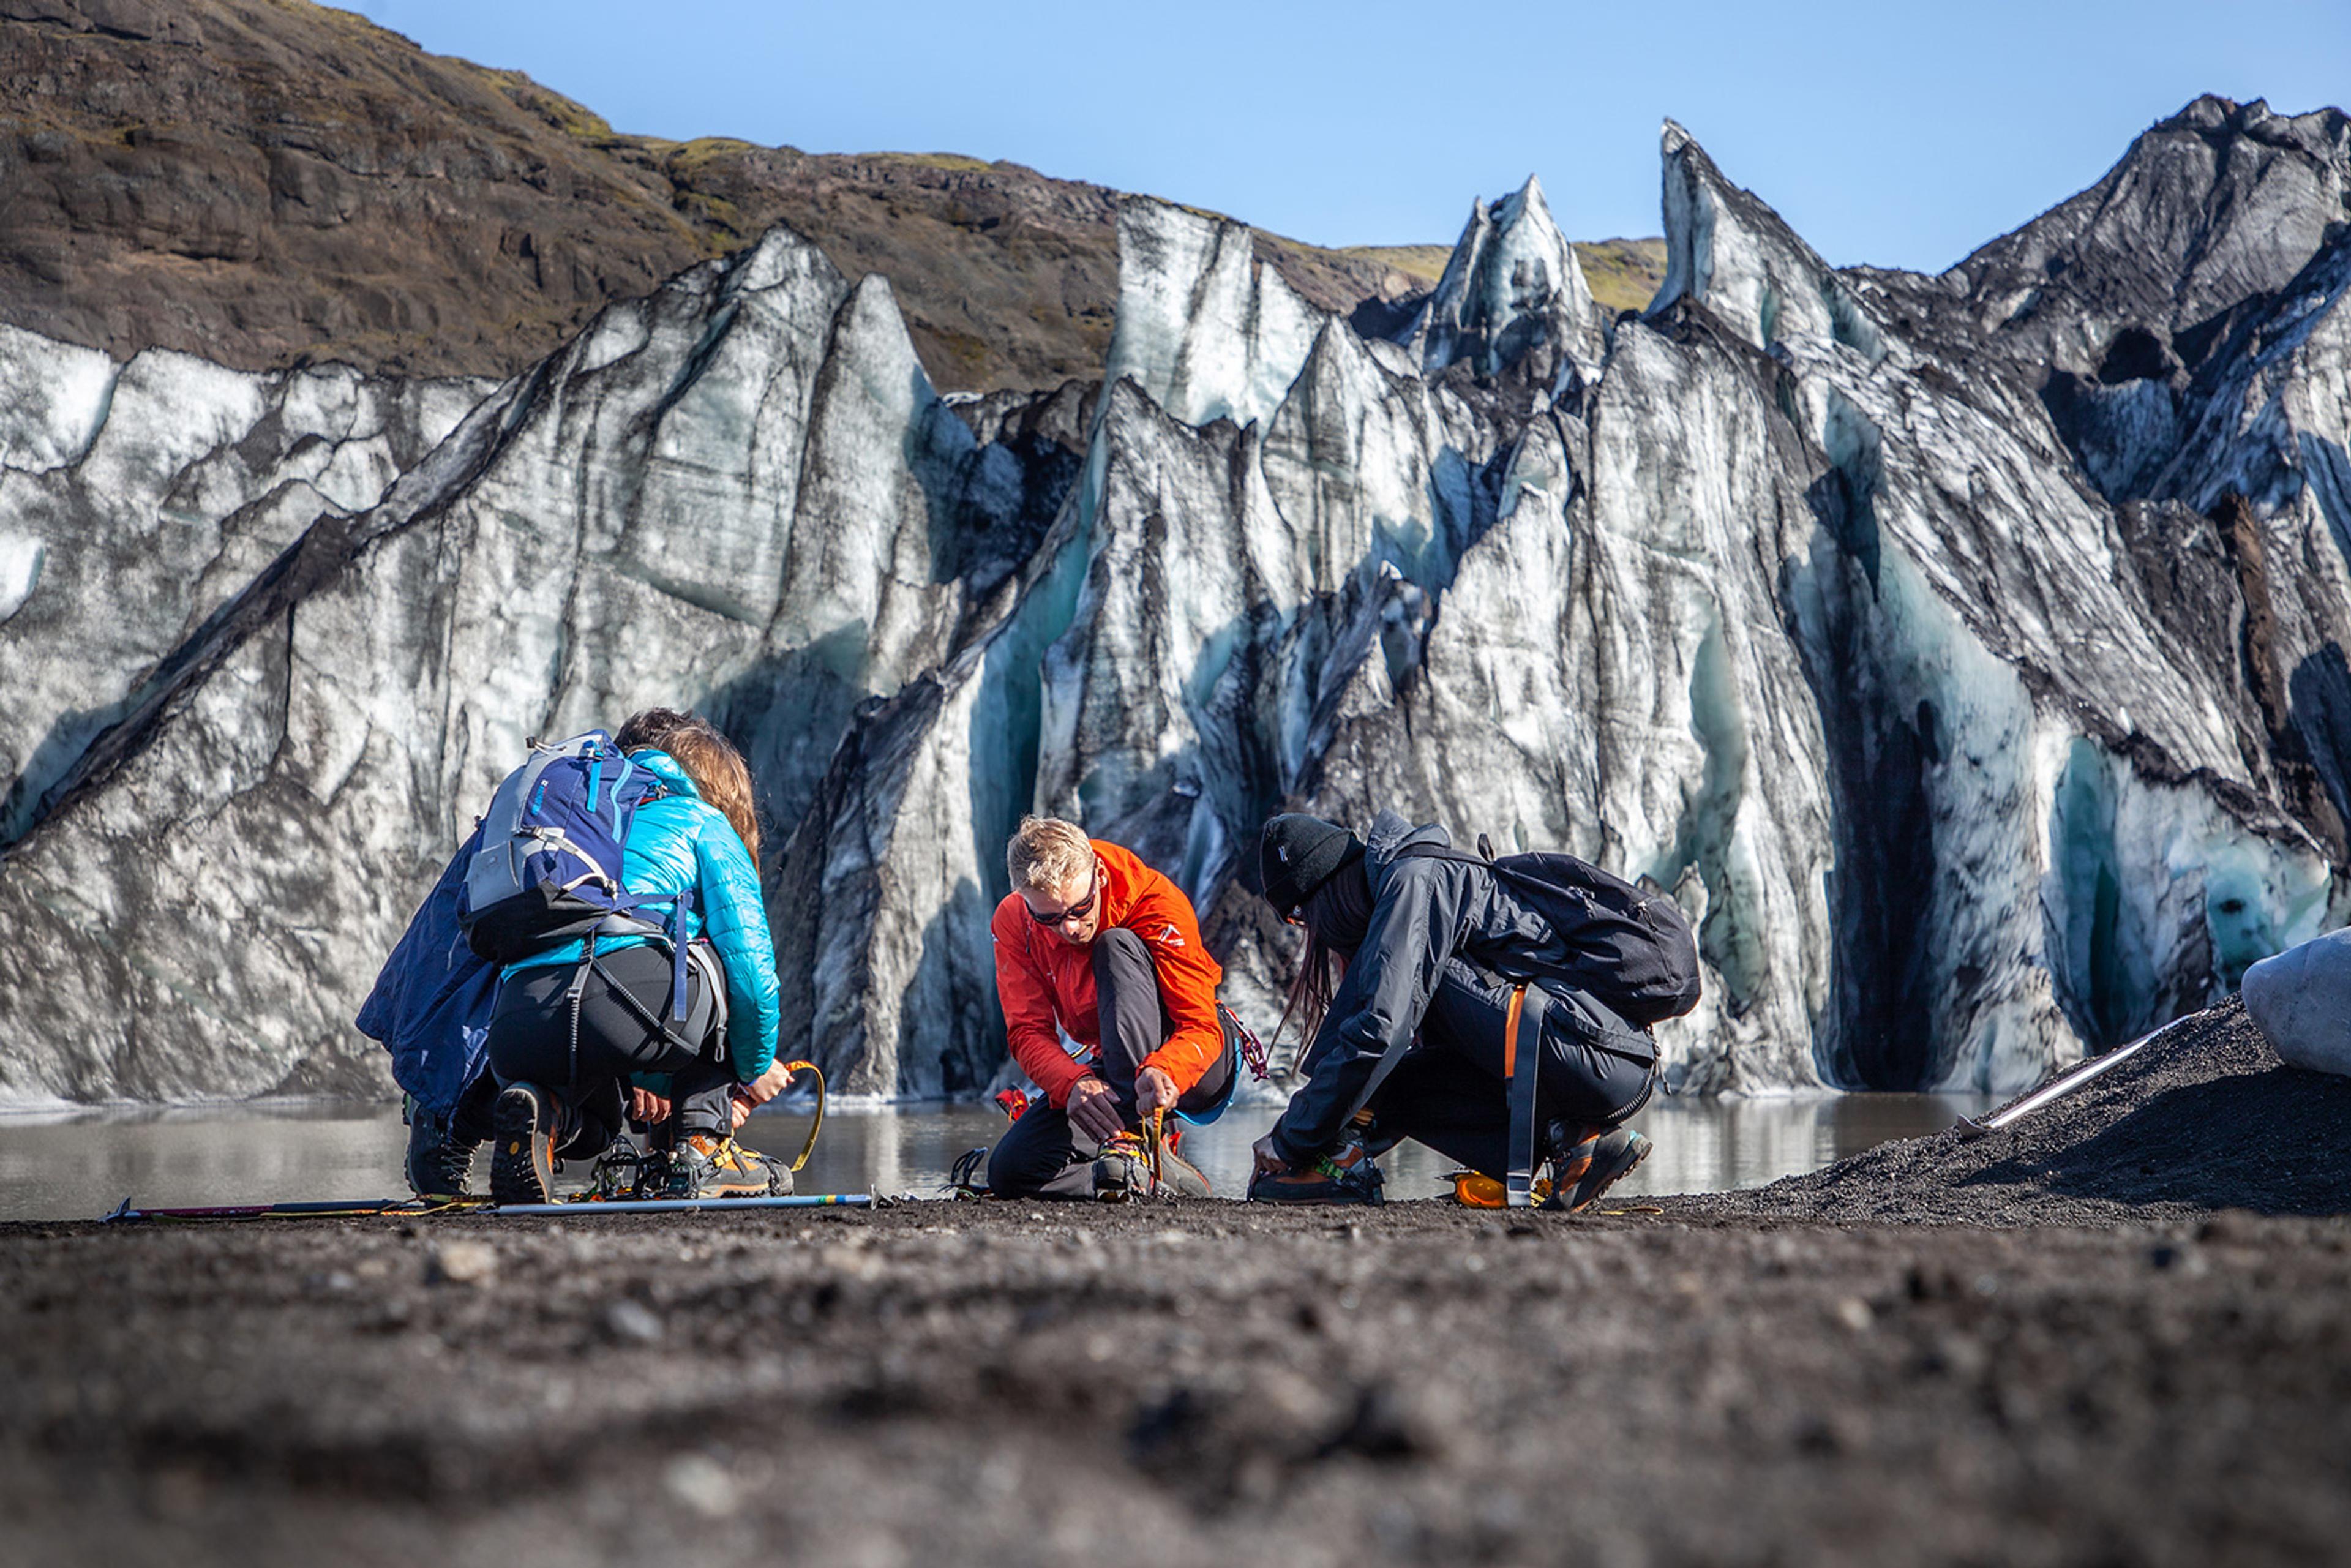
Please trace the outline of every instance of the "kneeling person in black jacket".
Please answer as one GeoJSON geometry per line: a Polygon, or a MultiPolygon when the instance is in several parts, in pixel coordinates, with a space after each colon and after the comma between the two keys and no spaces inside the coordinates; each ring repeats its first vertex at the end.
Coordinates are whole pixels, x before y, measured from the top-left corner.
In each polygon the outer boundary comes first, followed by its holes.
{"type": "Polygon", "coordinates": [[[1285,919],[1304,925],[1308,944],[1282,1024],[1297,1015],[1311,1040],[1300,1061],[1307,1079],[1270,1134],[1255,1145],[1255,1201],[1380,1202],[1377,1153],[1411,1137],[1498,1181],[1526,1185],[1544,1159],[1553,1167],[1548,1207],[1583,1209],[1647,1156],[1649,1140],[1622,1124],[1646,1104],[1658,1075],[1656,1046],[1650,1036],[1562,977],[1590,967],[1539,908],[1485,862],[1451,852],[1445,831],[1382,810],[1364,841],[1331,822],[1292,813],[1268,822],[1259,847],[1266,898],[1285,919]]]}

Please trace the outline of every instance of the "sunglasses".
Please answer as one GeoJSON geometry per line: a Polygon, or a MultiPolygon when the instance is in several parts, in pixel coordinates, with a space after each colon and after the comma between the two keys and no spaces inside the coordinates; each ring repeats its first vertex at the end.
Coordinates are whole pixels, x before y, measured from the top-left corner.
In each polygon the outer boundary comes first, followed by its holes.
{"type": "Polygon", "coordinates": [[[1092,913],[1100,894],[1100,864],[1097,861],[1087,898],[1052,915],[1039,914],[1032,906],[1029,911],[1031,920],[1048,927],[1060,927],[1065,924],[1081,921],[1092,913]]]}

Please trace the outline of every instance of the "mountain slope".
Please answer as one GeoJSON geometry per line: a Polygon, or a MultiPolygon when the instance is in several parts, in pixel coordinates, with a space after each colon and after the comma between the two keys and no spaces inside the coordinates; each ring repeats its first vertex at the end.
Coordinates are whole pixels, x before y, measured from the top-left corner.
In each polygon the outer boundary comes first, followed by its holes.
{"type": "MultiPolygon", "coordinates": [[[[847,277],[887,273],[929,375],[945,391],[1048,388],[1096,371],[1109,343],[1117,284],[1116,192],[1005,163],[925,154],[812,155],[716,138],[681,142],[618,133],[590,110],[514,73],[433,55],[359,16],[296,0],[0,0],[0,321],[127,358],[144,347],[176,348],[252,371],[329,360],[402,374],[507,376],[549,354],[607,303],[644,295],[692,263],[743,247],[780,221],[814,241],[847,277]]],[[[1263,255],[1316,307],[1340,312],[1433,283],[1384,261],[1262,236],[1263,255]]]]}

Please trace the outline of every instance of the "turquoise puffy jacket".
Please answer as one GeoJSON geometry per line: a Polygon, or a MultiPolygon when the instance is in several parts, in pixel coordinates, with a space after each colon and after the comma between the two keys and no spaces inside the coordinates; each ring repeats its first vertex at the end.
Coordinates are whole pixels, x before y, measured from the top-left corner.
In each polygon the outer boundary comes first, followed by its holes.
{"type": "MultiPolygon", "coordinates": [[[[672,793],[637,808],[623,849],[622,883],[639,897],[656,897],[692,888],[696,895],[684,926],[689,938],[705,935],[714,945],[726,972],[729,1011],[726,1046],[739,1081],[749,1082],[776,1060],[778,1028],[778,993],[774,954],[758,873],[743,840],[720,810],[704,801],[684,769],[669,754],[649,747],[632,751],[630,759],[659,777],[672,793]]],[[[505,974],[556,964],[579,964],[584,946],[576,942],[506,967],[505,974]]],[[[600,937],[600,952],[643,944],[647,936],[600,937]]],[[[666,918],[664,905],[653,918],[666,918]]]]}

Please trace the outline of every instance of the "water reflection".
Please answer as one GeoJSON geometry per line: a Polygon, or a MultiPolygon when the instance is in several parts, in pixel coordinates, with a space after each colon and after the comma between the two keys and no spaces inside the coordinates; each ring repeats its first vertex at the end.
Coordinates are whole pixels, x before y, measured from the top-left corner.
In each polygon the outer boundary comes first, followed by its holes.
{"type": "MultiPolygon", "coordinates": [[[[0,1219],[89,1218],[104,1213],[125,1197],[155,1207],[398,1197],[405,1134],[393,1106],[341,1103],[254,1104],[0,1118],[0,1219]]],[[[1816,1168],[1893,1138],[1925,1135],[1991,1105],[1982,1096],[1858,1094],[1831,1097],[1738,1100],[1658,1099],[1634,1124],[1656,1142],[1656,1153],[1614,1196],[1719,1190],[1757,1185],[1816,1168]]],[[[996,1139],[1006,1124],[987,1107],[925,1105],[834,1111],[799,1186],[800,1191],[935,1195],[958,1154],[996,1139]]],[[[1271,1107],[1238,1107],[1219,1123],[1191,1133],[1186,1150],[1223,1195],[1238,1196],[1246,1186],[1249,1144],[1271,1123],[1271,1107]]],[[[1442,1192],[1448,1162],[1410,1143],[1384,1159],[1392,1198],[1420,1197],[1442,1192]]],[[[797,1152],[807,1132],[806,1119],[787,1110],[753,1118],[745,1141],[787,1158],[797,1152]]],[[[476,1161],[476,1186],[486,1180],[486,1161],[476,1161]]]]}

